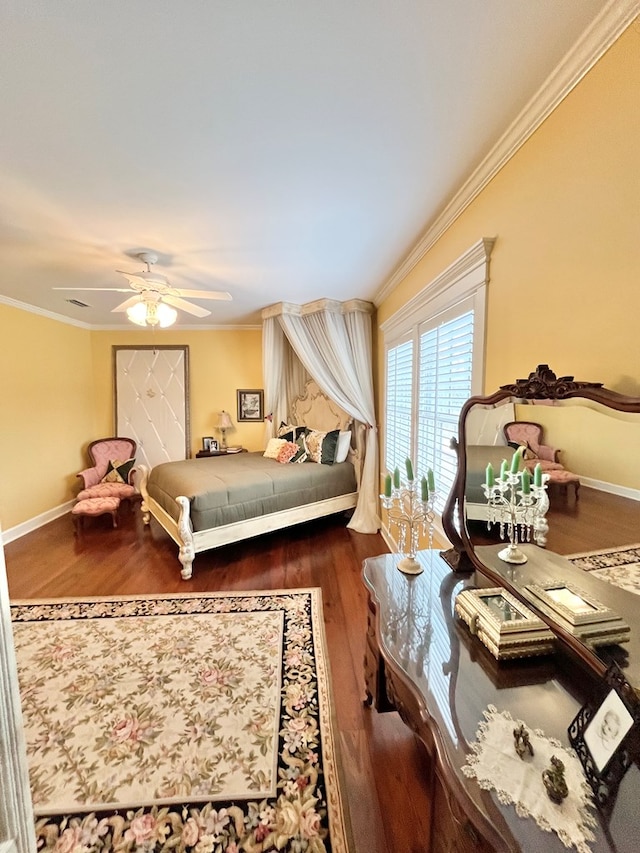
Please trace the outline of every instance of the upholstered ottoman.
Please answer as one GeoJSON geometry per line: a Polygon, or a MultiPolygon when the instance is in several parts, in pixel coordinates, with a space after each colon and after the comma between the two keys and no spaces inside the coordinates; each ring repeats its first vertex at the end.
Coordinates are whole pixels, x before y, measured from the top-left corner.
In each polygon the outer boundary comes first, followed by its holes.
{"type": "Polygon", "coordinates": [[[117,513],[121,500],[117,497],[95,497],[80,500],[73,506],[71,511],[74,524],[77,530],[84,516],[90,516],[94,517],[106,514],[111,514],[113,522],[113,527],[117,527],[117,513]]]}
{"type": "Polygon", "coordinates": [[[128,501],[129,506],[133,509],[134,501],[142,500],[142,495],[131,485],[122,483],[110,482],[102,482],[84,489],[78,493],[77,500],[82,501],[86,499],[97,498],[115,497],[122,501],[128,501]]]}
{"type": "Polygon", "coordinates": [[[575,499],[578,500],[579,494],[580,481],[579,476],[565,469],[560,470],[554,470],[544,471],[549,475],[548,485],[555,485],[561,487],[566,495],[567,494],[569,486],[573,486],[575,490],[575,499]]]}

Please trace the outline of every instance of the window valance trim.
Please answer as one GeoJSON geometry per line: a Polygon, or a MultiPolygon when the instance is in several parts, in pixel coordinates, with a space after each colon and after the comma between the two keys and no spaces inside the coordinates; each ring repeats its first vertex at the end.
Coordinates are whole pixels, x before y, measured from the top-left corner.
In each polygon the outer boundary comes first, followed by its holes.
{"type": "Polygon", "coordinates": [[[376,311],[374,304],[364,300],[354,299],[342,302],[335,300],[324,298],[301,305],[285,302],[276,303],[264,309],[261,315],[263,319],[288,314],[302,316],[323,311],[338,314],[345,314],[357,312],[372,314],[376,311]]]}
{"type": "Polygon", "coordinates": [[[425,316],[432,316],[484,288],[489,283],[489,264],[492,251],[496,238],[482,238],[462,255],[380,326],[386,339],[395,339],[423,320],[425,316]]]}

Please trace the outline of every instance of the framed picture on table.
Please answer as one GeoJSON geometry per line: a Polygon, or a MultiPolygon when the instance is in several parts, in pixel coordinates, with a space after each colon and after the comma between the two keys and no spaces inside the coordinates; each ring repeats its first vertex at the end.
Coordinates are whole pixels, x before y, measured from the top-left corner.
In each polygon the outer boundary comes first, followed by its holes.
{"type": "Polygon", "coordinates": [[[209,452],[213,449],[211,445],[214,440],[217,446],[217,441],[212,437],[203,437],[203,451],[209,452]]]}
{"type": "Polygon", "coordinates": [[[640,757],[640,700],[635,691],[625,679],[618,666],[614,663],[607,671],[604,680],[604,696],[598,705],[590,703],[582,707],[568,729],[569,741],[580,759],[587,779],[595,795],[596,804],[606,811],[610,805],[624,775],[632,762],[640,757]]]}
{"type": "Polygon", "coordinates": [[[264,420],[263,401],[263,389],[239,389],[237,392],[237,418],[238,422],[260,422],[264,420]]]}

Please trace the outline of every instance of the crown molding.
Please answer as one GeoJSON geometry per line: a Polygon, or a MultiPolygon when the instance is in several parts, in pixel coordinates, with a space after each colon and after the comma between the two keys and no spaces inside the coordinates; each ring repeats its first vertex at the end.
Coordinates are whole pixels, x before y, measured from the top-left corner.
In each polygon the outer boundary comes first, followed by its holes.
{"type": "Polygon", "coordinates": [[[89,324],[43,309],[37,307],[5,296],[0,295],[0,304],[2,304],[35,314],[52,320],[88,330],[92,328],[89,324]]]}
{"type": "MultiPolygon", "coordinates": [[[[132,324],[94,325],[58,314],[5,296],[0,295],[0,303],[21,310],[31,313],[59,322],[89,331],[134,332],[140,332],[144,330],[140,327],[134,328],[132,324]]],[[[217,331],[262,330],[262,324],[245,324],[223,325],[219,324],[192,326],[176,323],[171,328],[159,330],[162,332],[169,331],[195,332],[204,331],[217,331]]]]}
{"type": "Polygon", "coordinates": [[[418,263],[437,241],[562,101],[566,97],[640,13],[640,0],[610,0],[503,134],[495,145],[428,228],[418,242],[374,296],[374,304],[378,307],[418,263]]]}

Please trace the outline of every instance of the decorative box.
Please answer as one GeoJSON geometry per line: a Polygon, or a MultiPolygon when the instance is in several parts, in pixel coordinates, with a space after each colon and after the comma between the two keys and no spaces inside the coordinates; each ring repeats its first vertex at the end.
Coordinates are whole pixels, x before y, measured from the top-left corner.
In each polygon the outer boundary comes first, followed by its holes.
{"type": "Polygon", "coordinates": [[[545,623],[510,593],[500,587],[496,588],[465,590],[458,594],[455,603],[455,612],[468,626],[471,633],[477,636],[496,659],[501,660],[547,654],[553,651],[554,643],[554,636],[545,623]]]}
{"type": "Polygon", "coordinates": [[[588,593],[572,584],[561,581],[550,581],[543,584],[528,584],[524,588],[531,600],[539,610],[548,615],[559,625],[586,644],[593,647],[628,642],[630,638],[630,627],[615,613],[588,593]]]}

